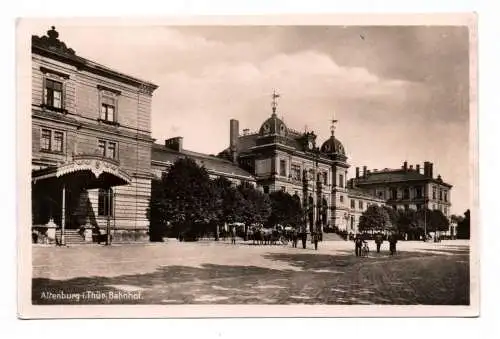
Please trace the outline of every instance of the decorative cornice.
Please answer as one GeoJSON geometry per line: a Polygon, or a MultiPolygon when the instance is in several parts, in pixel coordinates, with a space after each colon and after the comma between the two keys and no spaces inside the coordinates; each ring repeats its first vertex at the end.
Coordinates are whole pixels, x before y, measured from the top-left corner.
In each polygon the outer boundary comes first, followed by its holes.
{"type": "Polygon", "coordinates": [[[105,90],[103,91],[108,91],[118,95],[121,95],[121,91],[119,90],[114,89],[106,86],[104,86],[100,84],[97,85],[98,90],[102,91],[105,90]]]}
{"type": "Polygon", "coordinates": [[[45,74],[49,73],[50,74],[54,74],[58,76],[63,78],[68,79],[70,78],[69,74],[63,73],[62,72],[50,69],[43,66],[41,66],[40,69],[41,72],[45,74]]]}

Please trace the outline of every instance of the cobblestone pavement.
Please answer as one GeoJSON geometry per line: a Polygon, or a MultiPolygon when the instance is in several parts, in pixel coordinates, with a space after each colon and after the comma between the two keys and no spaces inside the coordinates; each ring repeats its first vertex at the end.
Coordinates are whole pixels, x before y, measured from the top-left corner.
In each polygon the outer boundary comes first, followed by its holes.
{"type": "MultiPolygon", "coordinates": [[[[307,304],[386,304],[467,305],[469,301],[469,244],[463,241],[452,241],[437,243],[409,242],[399,242],[397,256],[389,256],[388,244],[384,243],[381,253],[370,252],[369,257],[355,257],[352,242],[333,241],[320,243],[320,249],[315,252],[310,242],[307,249],[278,245],[255,245],[241,242],[233,246],[228,242],[203,241],[195,243],[179,243],[175,239],[164,243],[103,246],[87,245],[64,248],[33,246],[33,276],[32,299],[34,304],[96,304],[109,303],[132,304],[307,304]]],[[[374,249],[374,244],[370,242],[370,249],[374,249]]]]}

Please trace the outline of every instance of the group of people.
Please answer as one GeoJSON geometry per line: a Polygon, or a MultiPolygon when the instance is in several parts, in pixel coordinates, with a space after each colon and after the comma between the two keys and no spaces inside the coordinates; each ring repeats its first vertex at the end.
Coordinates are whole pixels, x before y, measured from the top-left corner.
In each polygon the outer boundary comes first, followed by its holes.
{"type": "MultiPolygon", "coordinates": [[[[367,242],[363,234],[357,234],[354,239],[355,247],[355,252],[356,256],[362,256],[363,252],[367,252],[368,247],[367,246],[367,242]],[[367,249],[363,250],[364,246],[367,249]]],[[[392,234],[388,236],[390,255],[396,255],[396,245],[398,240],[396,234],[392,234]]],[[[380,253],[381,246],[384,241],[384,237],[381,233],[375,234],[376,253],[380,253]]]]}
{"type": "MultiPolygon", "coordinates": [[[[297,248],[299,237],[301,241],[303,249],[306,249],[307,245],[307,232],[303,231],[298,231],[295,227],[292,231],[291,235],[292,245],[293,248],[297,248]]],[[[315,250],[318,250],[318,244],[322,235],[318,232],[312,232],[311,235],[311,242],[314,244],[315,250]]]]}

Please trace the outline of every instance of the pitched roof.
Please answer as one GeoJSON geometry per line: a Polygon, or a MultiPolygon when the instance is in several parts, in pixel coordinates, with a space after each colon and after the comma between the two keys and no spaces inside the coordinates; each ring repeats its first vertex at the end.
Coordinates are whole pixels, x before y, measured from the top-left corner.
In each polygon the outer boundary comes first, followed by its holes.
{"type": "Polygon", "coordinates": [[[254,180],[254,176],[250,173],[241,168],[229,161],[221,158],[206,154],[187,150],[183,150],[180,152],[168,148],[160,144],[153,144],[152,153],[151,157],[152,161],[156,161],[174,163],[179,157],[186,156],[192,158],[200,165],[205,167],[210,172],[224,173],[229,176],[238,176],[247,178],[249,180],[254,180]]]}
{"type": "Polygon", "coordinates": [[[423,181],[439,183],[439,184],[451,187],[453,186],[449,184],[442,181],[439,176],[437,179],[422,174],[415,170],[407,169],[409,170],[399,169],[394,170],[389,168],[388,170],[384,170],[375,172],[371,172],[367,174],[366,178],[361,177],[354,179],[357,185],[367,185],[383,183],[395,183],[411,181],[423,181]]]}

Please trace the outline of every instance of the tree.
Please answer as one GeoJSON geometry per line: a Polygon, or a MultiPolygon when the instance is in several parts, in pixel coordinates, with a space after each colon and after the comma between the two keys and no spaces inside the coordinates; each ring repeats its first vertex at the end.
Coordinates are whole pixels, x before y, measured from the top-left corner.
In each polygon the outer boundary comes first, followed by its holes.
{"type": "Polygon", "coordinates": [[[388,212],[383,208],[379,206],[375,205],[371,205],[371,206],[367,208],[361,216],[359,223],[359,230],[363,232],[371,230],[380,231],[390,229],[392,226],[388,212]]]}
{"type": "Polygon", "coordinates": [[[214,201],[215,219],[213,223],[216,228],[216,241],[218,238],[218,225],[227,223],[244,222],[244,210],[245,202],[243,197],[239,190],[236,189],[229,180],[224,177],[218,177],[212,181],[214,196],[214,201]]]}
{"type": "Polygon", "coordinates": [[[214,194],[212,185],[207,172],[204,168],[197,165],[195,161],[189,158],[179,158],[171,167],[168,173],[162,177],[160,192],[156,192],[150,201],[150,224],[152,228],[152,233],[159,233],[163,223],[167,221],[175,225],[179,234],[188,234],[196,239],[204,225],[216,219],[216,214],[214,194]],[[156,199],[160,196],[160,200],[156,199]]]}
{"type": "Polygon", "coordinates": [[[408,233],[412,232],[413,233],[418,228],[417,213],[415,210],[411,209],[406,209],[408,210],[404,210],[398,211],[397,228],[400,233],[408,233]]]}
{"type": "Polygon", "coordinates": [[[149,221],[149,233],[150,241],[157,242],[162,242],[163,238],[166,234],[168,221],[166,218],[166,203],[164,191],[163,177],[162,175],[162,179],[158,179],[152,180],[151,189],[151,195],[150,199],[149,204],[146,211],[147,217],[149,221]]]}
{"type": "Polygon", "coordinates": [[[447,231],[449,228],[449,222],[448,218],[444,215],[442,211],[438,210],[432,210],[430,214],[430,229],[428,229],[432,232],[443,231],[447,231]]]}
{"type": "Polygon", "coordinates": [[[391,223],[391,229],[397,227],[399,219],[399,211],[395,209],[390,206],[384,205],[383,208],[387,213],[389,217],[389,219],[391,223]]]}
{"type": "Polygon", "coordinates": [[[301,224],[302,220],[302,209],[300,203],[300,199],[293,197],[288,193],[281,191],[274,191],[269,196],[271,204],[271,213],[267,221],[267,224],[272,225],[278,224],[285,225],[291,225],[297,227],[301,224]]]}
{"type": "Polygon", "coordinates": [[[467,210],[464,214],[464,216],[457,226],[457,238],[462,239],[470,239],[470,210],[467,210]]]}
{"type": "Polygon", "coordinates": [[[263,224],[268,219],[271,212],[271,206],[269,196],[256,189],[250,184],[246,182],[242,182],[237,188],[239,192],[243,196],[242,215],[243,222],[247,225],[253,224],[255,223],[259,224],[263,224]]]}

